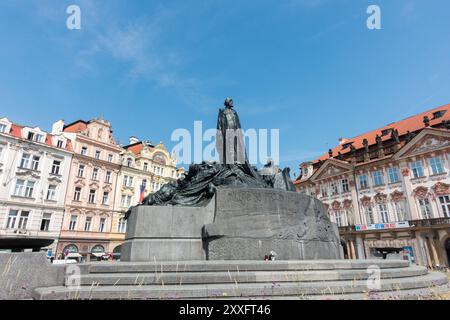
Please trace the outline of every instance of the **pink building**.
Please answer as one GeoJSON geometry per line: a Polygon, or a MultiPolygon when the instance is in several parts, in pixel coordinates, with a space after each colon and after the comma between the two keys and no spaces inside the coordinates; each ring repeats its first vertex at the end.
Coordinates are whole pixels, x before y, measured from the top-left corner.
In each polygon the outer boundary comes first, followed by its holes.
{"type": "Polygon", "coordinates": [[[107,253],[113,252],[115,247],[121,245],[113,240],[118,236],[112,231],[116,181],[119,170],[119,155],[122,150],[113,137],[110,123],[101,119],[93,119],[89,121],[79,120],[65,126],[62,120],[55,123],[52,130],[54,134],[61,133],[73,141],[74,155],[70,170],[65,205],[65,210],[60,237],[57,249],[56,256],[60,257],[65,253],[73,257],[77,257],[85,261],[96,260],[107,253]]]}

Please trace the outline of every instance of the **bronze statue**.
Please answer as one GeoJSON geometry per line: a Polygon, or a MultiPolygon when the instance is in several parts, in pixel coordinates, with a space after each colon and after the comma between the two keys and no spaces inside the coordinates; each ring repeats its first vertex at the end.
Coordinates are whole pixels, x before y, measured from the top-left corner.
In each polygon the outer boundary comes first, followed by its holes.
{"type": "Polygon", "coordinates": [[[246,163],[247,159],[245,150],[245,146],[240,121],[237,113],[233,108],[234,106],[232,98],[226,98],[224,104],[225,108],[219,110],[217,123],[216,144],[216,148],[219,155],[220,163],[225,164],[246,163]]]}
{"type": "MultiPolygon", "coordinates": [[[[166,184],[158,191],[145,197],[141,205],[167,205],[202,206],[214,196],[216,188],[221,187],[275,188],[290,191],[296,191],[289,175],[289,167],[282,170],[275,166],[271,159],[260,173],[249,163],[246,155],[244,141],[239,116],[233,108],[233,100],[229,97],[224,102],[225,108],[219,110],[217,122],[217,131],[216,138],[222,140],[216,143],[217,150],[220,156],[220,163],[204,161],[200,164],[191,164],[187,173],[183,179],[166,184]]],[[[131,211],[131,207],[126,214],[127,219],[131,211]]]]}

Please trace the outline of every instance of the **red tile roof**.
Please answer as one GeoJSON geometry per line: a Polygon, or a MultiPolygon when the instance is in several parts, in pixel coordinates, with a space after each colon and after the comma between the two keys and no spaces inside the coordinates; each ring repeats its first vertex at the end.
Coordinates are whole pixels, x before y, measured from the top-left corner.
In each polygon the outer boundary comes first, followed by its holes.
{"type": "MultiPolygon", "coordinates": [[[[408,131],[413,132],[420,130],[424,128],[424,116],[428,116],[430,122],[430,126],[436,125],[444,121],[450,120],[450,104],[447,104],[404,119],[387,125],[380,128],[355,137],[351,139],[346,139],[344,144],[352,142],[356,150],[363,148],[363,140],[367,138],[369,146],[376,144],[376,135],[381,135],[382,130],[391,129],[398,130],[398,136],[406,135],[408,131]],[[432,114],[439,111],[445,111],[444,115],[435,119],[432,114]]],[[[339,151],[343,155],[350,152],[350,148],[343,149],[341,144],[332,149],[333,157],[337,157],[339,151]]],[[[312,162],[315,163],[321,160],[323,161],[329,158],[328,152],[312,162]]],[[[382,141],[390,139],[390,134],[382,137],[382,141]]]]}
{"type": "MultiPolygon", "coordinates": [[[[9,135],[17,138],[24,139],[22,134],[22,130],[26,127],[16,124],[12,123],[11,126],[10,132],[8,133],[9,135]]],[[[45,144],[49,146],[57,148],[52,142],[52,137],[54,137],[55,136],[49,133],[46,133],[46,137],[45,144]]],[[[72,143],[70,139],[67,139],[66,147],[62,149],[64,149],[68,151],[73,151],[73,148],[72,143]]]]}

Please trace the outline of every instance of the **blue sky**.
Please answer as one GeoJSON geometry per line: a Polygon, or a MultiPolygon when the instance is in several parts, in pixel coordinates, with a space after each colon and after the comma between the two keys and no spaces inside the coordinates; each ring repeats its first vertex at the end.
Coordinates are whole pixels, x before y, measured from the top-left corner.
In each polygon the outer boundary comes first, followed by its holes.
{"type": "Polygon", "coordinates": [[[296,172],[299,163],[322,154],[337,143],[339,137],[350,137],[428,109],[450,102],[450,2],[446,0],[266,0],[228,1],[214,0],[152,1],[130,0],[125,1],[1,0],[0,5],[0,115],[22,124],[37,125],[49,131],[54,120],[63,119],[67,122],[101,116],[112,122],[115,136],[124,144],[131,135],[157,142],[161,139],[171,148],[170,135],[175,128],[192,129],[194,120],[203,120],[205,128],[214,127],[218,108],[222,106],[225,97],[232,96],[245,128],[280,128],[280,165],[289,166],[296,172]],[[79,4],[82,14],[82,30],[67,30],[66,25],[66,7],[71,4],[79,4]],[[379,4],[382,14],[382,30],[366,29],[367,7],[371,4],[379,4]]]}

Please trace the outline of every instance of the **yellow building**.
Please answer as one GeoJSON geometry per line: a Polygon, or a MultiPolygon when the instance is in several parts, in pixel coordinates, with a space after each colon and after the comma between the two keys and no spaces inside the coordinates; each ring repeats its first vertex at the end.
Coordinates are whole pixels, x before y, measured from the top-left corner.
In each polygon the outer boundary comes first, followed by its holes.
{"type": "MultiPolygon", "coordinates": [[[[111,241],[116,249],[124,240],[126,225],[126,221],[123,216],[130,206],[135,206],[140,202],[141,194],[141,190],[143,190],[143,196],[156,192],[165,184],[178,179],[183,175],[185,171],[183,167],[176,168],[176,158],[170,154],[162,142],[154,146],[150,142],[140,141],[136,137],[131,137],[129,145],[123,147],[123,151],[120,157],[120,168],[116,187],[114,213],[112,224],[111,241]]],[[[118,248],[115,253],[120,253],[118,248]]]]}

